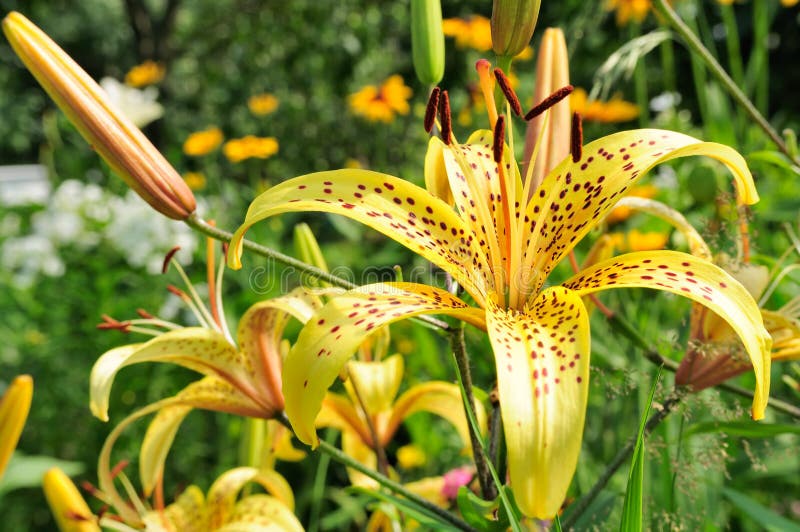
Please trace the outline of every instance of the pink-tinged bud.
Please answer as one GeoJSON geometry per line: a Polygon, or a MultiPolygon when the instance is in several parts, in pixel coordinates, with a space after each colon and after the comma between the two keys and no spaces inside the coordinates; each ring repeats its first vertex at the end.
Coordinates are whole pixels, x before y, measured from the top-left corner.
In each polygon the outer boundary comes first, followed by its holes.
{"type": "Polygon", "coordinates": [[[3,31],[16,53],[41,85],[77,128],[82,135],[122,179],[157,211],[172,219],[185,219],[196,209],[196,202],[192,192],[180,176],[138,128],[113,107],[103,90],[63,50],[35,25],[20,13],[10,12],[3,21],[3,31]]]}
{"type": "Polygon", "coordinates": [[[569,99],[562,97],[569,94],[569,69],[567,48],[563,32],[556,28],[546,28],[538,52],[534,98],[534,103],[549,102],[547,112],[531,118],[527,126],[522,175],[526,175],[527,165],[534,164],[530,188],[531,192],[535,191],[547,173],[570,154],[572,121],[569,99]],[[541,144],[535,161],[531,161],[537,141],[541,144]],[[557,103],[550,102],[548,98],[556,98],[557,103]]]}

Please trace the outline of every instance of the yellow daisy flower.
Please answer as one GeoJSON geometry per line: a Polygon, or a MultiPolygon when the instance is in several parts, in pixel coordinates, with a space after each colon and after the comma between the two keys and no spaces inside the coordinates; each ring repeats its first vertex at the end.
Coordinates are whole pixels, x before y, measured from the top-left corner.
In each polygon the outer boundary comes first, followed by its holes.
{"type": "Polygon", "coordinates": [[[570,97],[570,104],[573,111],[579,113],[583,120],[605,123],[609,123],[626,122],[635,119],[639,114],[639,109],[637,105],[630,102],[624,101],[620,96],[615,96],[610,100],[606,102],[602,102],[588,99],[588,95],[584,89],[576,88],[570,97]]]}
{"type": "Polygon", "coordinates": [[[253,114],[259,116],[265,116],[275,111],[279,105],[279,100],[274,95],[267,93],[263,93],[252,96],[248,99],[248,107],[253,114]]]}
{"type": "Polygon", "coordinates": [[[251,134],[245,137],[228,141],[223,147],[223,153],[230,162],[237,163],[250,158],[258,158],[265,159],[270,157],[278,152],[279,146],[277,139],[273,137],[256,137],[251,134]]]}
{"type": "Polygon", "coordinates": [[[413,93],[409,87],[405,85],[401,75],[392,75],[383,82],[380,87],[368,85],[350,96],[349,100],[350,108],[354,113],[374,122],[383,122],[388,123],[392,122],[397,114],[405,115],[409,113],[410,109],[408,102],[413,93]]]}
{"type": "Polygon", "coordinates": [[[214,127],[193,133],[188,136],[183,145],[183,151],[186,155],[195,156],[201,156],[206,155],[219,147],[223,140],[223,135],[220,129],[216,127],[214,127]]]}
{"type": "Polygon", "coordinates": [[[151,60],[148,60],[135,66],[129,70],[125,77],[125,83],[130,86],[138,88],[158,83],[164,78],[165,72],[164,66],[151,60]]]}

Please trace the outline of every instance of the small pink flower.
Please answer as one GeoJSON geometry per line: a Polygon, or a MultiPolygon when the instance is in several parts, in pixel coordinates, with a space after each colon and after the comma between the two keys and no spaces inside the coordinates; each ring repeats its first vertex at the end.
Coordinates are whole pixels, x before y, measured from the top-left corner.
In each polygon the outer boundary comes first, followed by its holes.
{"type": "Polygon", "coordinates": [[[451,470],[443,475],[444,481],[441,491],[442,495],[449,500],[454,500],[456,497],[460,487],[468,485],[471,481],[474,475],[474,468],[470,466],[465,466],[451,470]]]}

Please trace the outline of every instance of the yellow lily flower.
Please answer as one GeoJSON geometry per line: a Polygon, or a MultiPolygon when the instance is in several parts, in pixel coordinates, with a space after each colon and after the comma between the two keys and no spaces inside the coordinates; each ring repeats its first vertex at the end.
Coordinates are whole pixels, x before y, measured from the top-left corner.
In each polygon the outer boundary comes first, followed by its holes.
{"type": "MultiPolygon", "coordinates": [[[[402,421],[413,414],[422,411],[433,413],[447,420],[454,426],[467,450],[470,446],[468,422],[465,415],[459,387],[452,383],[433,381],[415,385],[396,398],[404,372],[404,358],[398,354],[377,362],[352,361],[347,365],[348,380],[345,384],[347,396],[331,393],[327,393],[316,421],[316,427],[332,426],[342,431],[342,447],[345,453],[356,458],[370,468],[377,469],[376,448],[383,449],[390,443],[402,421]]],[[[347,470],[353,485],[368,487],[378,486],[375,481],[354,470],[347,470]]],[[[486,415],[482,405],[477,404],[476,414],[481,430],[485,429],[486,415]]]]}
{"type": "Polygon", "coordinates": [[[21,375],[14,379],[0,398],[0,480],[17,444],[25,424],[31,405],[33,390],[33,381],[30,375],[21,375]]]}
{"type": "MultiPolygon", "coordinates": [[[[477,304],[473,307],[443,289],[412,283],[382,283],[363,286],[333,298],[304,328],[286,359],[283,382],[287,414],[299,439],[314,446],[318,441],[314,426],[329,387],[363,339],[378,327],[411,316],[436,313],[453,316],[487,330],[494,350],[511,485],[518,505],[527,516],[550,519],[560,507],[577,464],[587,402],[590,346],[588,317],[580,297],[607,288],[636,287],[655,288],[687,297],[706,306],[726,320],[741,337],[754,366],[757,382],[752,417],[762,419],[769,389],[770,340],[754,300],[734,278],[708,261],[674,251],[636,252],[593,264],[559,286],[544,286],[551,271],[649,169],[662,162],[690,155],[708,155],[731,169],[740,200],[749,205],[759,199],[744,159],[732,148],[673,132],[650,129],[620,132],[582,146],[576,132],[570,155],[549,172],[532,192],[528,175],[524,180],[504,141],[506,120],[494,111],[493,86],[487,63],[478,66],[493,130],[478,130],[462,145],[451,132],[446,92],[441,114],[443,140],[430,139],[425,171],[444,175],[449,182],[457,211],[433,194],[400,178],[365,170],[342,170],[314,173],[285,181],[259,196],[250,206],[244,223],[235,233],[228,256],[229,267],[241,268],[242,237],[252,224],[282,212],[317,211],[341,214],[379,230],[451,274],[477,304]]],[[[426,183],[441,182],[440,178],[426,178],[426,183]]]]}
{"type": "MultiPolygon", "coordinates": [[[[236,343],[219,315],[223,315],[218,292],[212,298],[212,311],[207,311],[187,281],[192,297],[173,287],[172,291],[179,294],[195,312],[202,326],[184,328],[143,313],[143,319],[121,322],[108,318],[100,327],[157,334],[148,342],[117,347],[103,354],[94,365],[90,379],[90,406],[94,415],[104,421],[108,421],[108,404],[111,387],[117,373],[124,367],[143,362],[166,362],[180,365],[203,374],[203,378],[189,385],[173,397],[156,402],[132,414],[115,427],[105,443],[98,464],[100,487],[120,509],[125,506],[114,488],[110,454],[114,442],[125,427],[143,416],[157,412],[147,431],[140,450],[140,475],[146,496],[151,494],[163,475],[164,462],[182,421],[192,409],[198,408],[257,418],[270,419],[281,413],[284,407],[281,379],[281,371],[285,350],[282,345],[283,330],[290,318],[294,317],[304,323],[323,305],[318,295],[300,288],[284,296],[256,303],[244,314],[239,323],[236,343]],[[153,327],[166,328],[166,332],[156,331],[153,327]]],[[[288,436],[286,429],[270,429],[285,440],[288,436]]],[[[185,274],[174,259],[174,264],[185,279],[185,274]]],[[[209,269],[209,279],[213,279],[213,264],[209,269]]]]}

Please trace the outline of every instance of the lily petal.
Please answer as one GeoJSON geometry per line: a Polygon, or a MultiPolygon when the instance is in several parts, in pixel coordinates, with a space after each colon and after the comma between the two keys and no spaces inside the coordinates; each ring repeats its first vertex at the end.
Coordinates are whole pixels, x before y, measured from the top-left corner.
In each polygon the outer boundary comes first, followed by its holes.
{"type": "Polygon", "coordinates": [[[206,522],[204,508],[205,498],[201,488],[191,484],[186,490],[181,493],[174,502],[166,507],[163,512],[155,511],[149,512],[143,519],[147,530],[162,531],[172,530],[191,531],[198,531],[206,529],[206,522]]]}
{"type": "Polygon", "coordinates": [[[276,498],[290,511],[294,509],[294,499],[291,489],[285,479],[275,472],[260,471],[251,467],[238,467],[225,472],[215,480],[208,492],[208,501],[206,510],[208,517],[207,530],[215,530],[230,521],[236,505],[236,500],[243,487],[250,482],[256,482],[266,489],[273,496],[279,495],[276,498]]]}
{"type": "MultiPolygon", "coordinates": [[[[383,444],[387,444],[399,425],[403,420],[417,412],[424,411],[440,416],[450,422],[458,433],[466,449],[470,449],[469,426],[464,410],[460,387],[454,384],[440,381],[432,381],[413,386],[399,397],[394,406],[383,433],[387,435],[387,439],[383,444]]],[[[485,433],[487,418],[483,403],[477,402],[475,406],[475,412],[480,431],[485,433]]]]}
{"type": "Polygon", "coordinates": [[[454,316],[479,327],[485,327],[483,311],[469,307],[462,301],[442,289],[411,283],[384,283],[363,286],[333,298],[303,329],[284,363],[283,388],[286,406],[286,413],[299,439],[315,448],[318,442],[313,426],[327,390],[339,374],[340,370],[364,339],[381,326],[406,318],[422,314],[444,314],[454,316]]]}
{"type": "Polygon", "coordinates": [[[651,251],[621,255],[595,265],[577,274],[562,285],[582,295],[605,289],[625,287],[642,287],[663,290],[692,299],[708,308],[728,322],[740,337],[752,362],[756,380],[756,387],[752,410],[753,419],[762,419],[768,398],[770,381],[770,351],[772,340],[763,323],[760,311],[752,297],[742,285],[722,269],[709,262],[676,251],[651,251]]]}
{"type": "Polygon", "coordinates": [[[498,390],[508,454],[508,464],[512,491],[521,510],[526,515],[542,519],[551,519],[562,505],[576,467],[581,445],[588,393],[590,343],[588,315],[578,294],[562,287],[553,287],[542,292],[525,314],[514,310],[505,311],[492,303],[487,310],[487,326],[496,361],[498,390]]]}
{"type": "Polygon", "coordinates": [[[281,343],[285,326],[292,315],[304,324],[318,310],[322,307],[322,301],[318,296],[303,288],[298,288],[285,296],[262,301],[250,307],[239,322],[237,341],[242,354],[248,365],[248,374],[252,375],[262,404],[267,405],[275,412],[283,410],[284,399],[281,390],[281,372],[283,364],[283,357],[281,351],[281,343]]]}
{"type": "Polygon", "coordinates": [[[536,294],[553,268],[614,206],[617,200],[651,168],[657,164],[673,159],[693,155],[704,155],[717,159],[732,171],[738,200],[745,205],[759,201],[752,177],[742,156],[730,147],[715,143],[703,142],[685,135],[668,131],[646,129],[622,132],[599,139],[585,146],[582,158],[575,163],[568,157],[547,175],[527,207],[526,216],[530,221],[525,227],[528,244],[523,256],[523,269],[535,272],[535,280],[527,289],[529,293],[536,294]]]}
{"type": "Polygon", "coordinates": [[[235,270],[241,268],[242,240],[245,232],[255,223],[271,216],[286,212],[307,211],[329,212],[346,216],[383,233],[450,273],[478,302],[482,301],[486,292],[484,279],[490,278],[483,254],[470,237],[469,229],[449,205],[421,188],[399,178],[366,170],[349,169],[310,174],[285,181],[262,194],[251,203],[244,222],[237,230],[231,241],[231,250],[228,254],[228,265],[235,270]]]}
{"type": "Polygon", "coordinates": [[[165,333],[143,344],[134,344],[113,349],[103,354],[93,366],[90,379],[90,406],[93,414],[104,421],[108,420],[108,398],[115,375],[123,367],[142,362],[166,362],[173,363],[204,374],[217,376],[233,384],[260,404],[259,394],[252,384],[255,380],[253,367],[227,340],[221,333],[203,328],[195,327],[176,330],[165,333]]]}
{"type": "Polygon", "coordinates": [[[348,365],[349,380],[345,384],[354,404],[359,403],[359,398],[370,415],[375,415],[390,408],[395,398],[401,384],[404,371],[404,361],[402,355],[397,354],[382,361],[369,362],[351,361],[348,365]]]}
{"type": "Polygon", "coordinates": [[[249,496],[238,502],[228,522],[217,530],[221,532],[303,532],[304,529],[294,514],[281,502],[277,499],[268,495],[258,494],[249,496]]]}
{"type": "Polygon", "coordinates": [[[6,390],[4,395],[0,399],[0,479],[17,444],[24,427],[30,408],[33,392],[33,378],[28,375],[20,375],[13,380],[6,390]]]}
{"type": "Polygon", "coordinates": [[[140,477],[145,494],[149,495],[162,475],[165,461],[181,423],[192,409],[198,408],[252,417],[260,417],[262,410],[258,405],[227,382],[216,377],[209,376],[189,385],[172,398],[172,405],[162,408],[150,423],[140,448],[140,477]]]}

